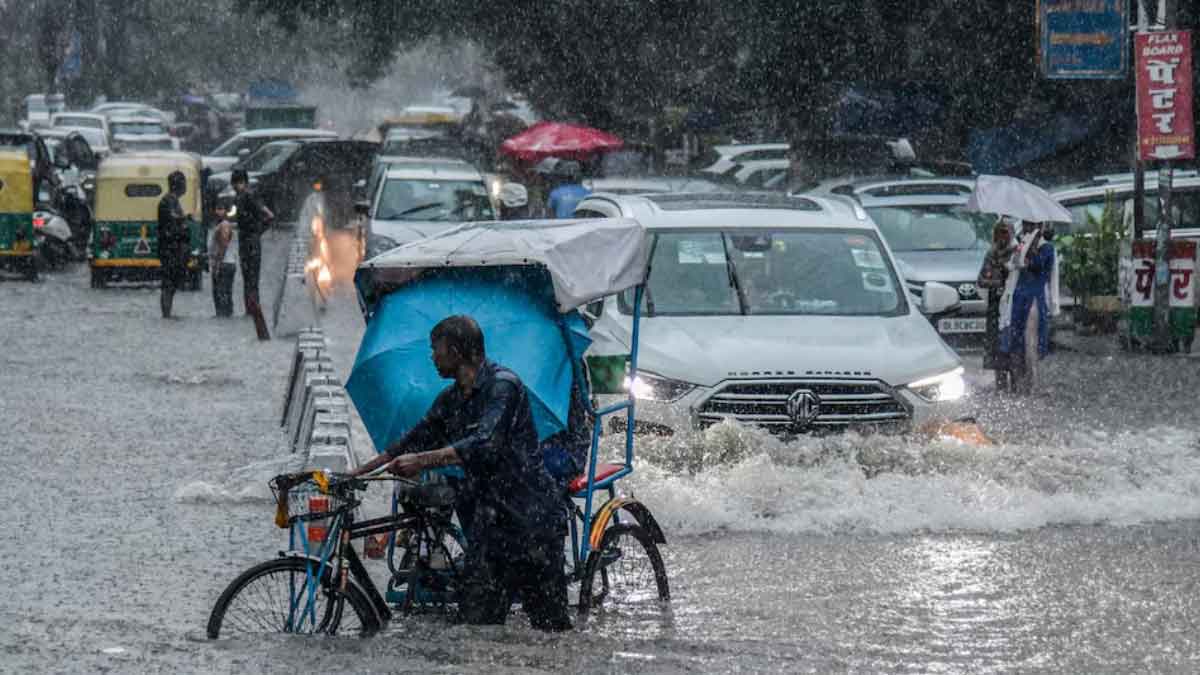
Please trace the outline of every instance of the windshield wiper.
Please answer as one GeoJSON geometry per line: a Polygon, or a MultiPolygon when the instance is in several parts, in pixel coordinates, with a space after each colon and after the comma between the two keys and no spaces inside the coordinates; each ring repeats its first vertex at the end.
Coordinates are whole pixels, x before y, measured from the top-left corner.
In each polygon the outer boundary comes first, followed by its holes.
{"type": "Polygon", "coordinates": [[[403,216],[408,215],[424,210],[435,207],[444,206],[443,202],[436,202],[434,203],[429,203],[407,209],[403,211],[393,215],[394,218],[398,218],[403,216]]]}
{"type": "Polygon", "coordinates": [[[748,315],[748,308],[745,296],[731,256],[729,251],[728,238],[726,234],[722,234],[722,242],[725,256],[727,272],[730,284],[734,288],[738,301],[740,315],[748,315]]]}

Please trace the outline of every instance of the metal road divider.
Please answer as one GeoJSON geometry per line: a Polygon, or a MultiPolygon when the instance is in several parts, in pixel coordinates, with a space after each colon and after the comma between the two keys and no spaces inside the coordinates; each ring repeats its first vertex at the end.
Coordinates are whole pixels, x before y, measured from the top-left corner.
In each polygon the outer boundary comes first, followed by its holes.
{"type": "Polygon", "coordinates": [[[328,344],[320,328],[310,328],[298,333],[280,419],[280,425],[284,434],[285,445],[290,453],[303,453],[306,457],[305,468],[344,472],[357,466],[357,459],[352,447],[352,414],[351,403],[343,385],[335,375],[328,353],[328,344]]]}

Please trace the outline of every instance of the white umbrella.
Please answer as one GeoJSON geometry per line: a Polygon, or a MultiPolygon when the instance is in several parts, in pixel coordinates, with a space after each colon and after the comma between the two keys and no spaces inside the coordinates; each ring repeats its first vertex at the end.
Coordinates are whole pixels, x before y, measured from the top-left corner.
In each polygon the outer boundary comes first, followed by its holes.
{"type": "Polygon", "coordinates": [[[1008,216],[1030,222],[1072,222],[1071,213],[1042,188],[1023,180],[1014,177],[993,175],[980,175],[976,180],[974,190],[965,206],[966,210],[1008,216]]]}

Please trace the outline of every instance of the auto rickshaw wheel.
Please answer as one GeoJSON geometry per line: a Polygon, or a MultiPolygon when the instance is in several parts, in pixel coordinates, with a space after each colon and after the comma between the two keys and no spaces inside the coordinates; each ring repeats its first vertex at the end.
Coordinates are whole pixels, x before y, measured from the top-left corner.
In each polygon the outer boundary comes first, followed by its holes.
{"type": "Polygon", "coordinates": [[[95,268],[91,268],[91,288],[98,289],[104,289],[107,285],[107,274],[102,270],[95,268]]]}

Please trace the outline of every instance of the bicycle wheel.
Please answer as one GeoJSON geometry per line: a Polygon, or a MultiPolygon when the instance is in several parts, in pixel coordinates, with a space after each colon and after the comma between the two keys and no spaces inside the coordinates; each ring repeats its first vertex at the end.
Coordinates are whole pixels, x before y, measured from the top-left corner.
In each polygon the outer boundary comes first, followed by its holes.
{"type": "Polygon", "coordinates": [[[619,606],[655,601],[669,600],[669,584],[661,554],[655,542],[641,526],[633,523],[614,524],[604,531],[599,547],[589,555],[580,589],[580,608],[585,610],[602,605],[619,606]]]}
{"type": "Polygon", "coordinates": [[[273,633],[334,634],[368,636],[380,629],[380,622],[373,607],[361,589],[355,583],[348,583],[345,594],[335,596],[331,587],[329,570],[323,575],[315,595],[312,613],[304,612],[308,597],[308,561],[298,558],[281,558],[262,563],[245,571],[229,585],[217,600],[209,619],[207,633],[210,639],[240,635],[257,635],[273,633]],[[292,598],[298,598],[298,607],[292,608],[292,598]]]}

